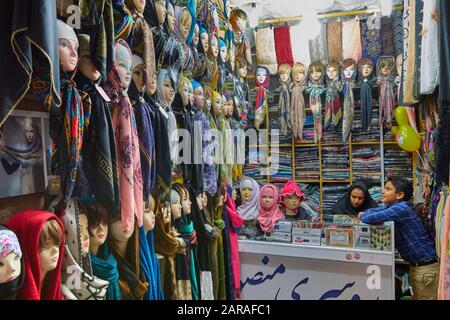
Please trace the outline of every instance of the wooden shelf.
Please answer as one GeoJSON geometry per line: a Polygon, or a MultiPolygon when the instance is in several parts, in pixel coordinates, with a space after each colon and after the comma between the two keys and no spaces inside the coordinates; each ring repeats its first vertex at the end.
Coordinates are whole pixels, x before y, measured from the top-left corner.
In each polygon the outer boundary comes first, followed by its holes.
{"type": "Polygon", "coordinates": [[[320,144],[312,143],[302,143],[300,144],[295,144],[295,147],[318,147],[319,145],[320,144]]]}
{"type": "Polygon", "coordinates": [[[302,183],[320,183],[320,180],[301,180],[295,179],[295,182],[302,183]]]}
{"type": "Polygon", "coordinates": [[[322,180],[322,183],[350,183],[353,181],[349,180],[322,180]]]}

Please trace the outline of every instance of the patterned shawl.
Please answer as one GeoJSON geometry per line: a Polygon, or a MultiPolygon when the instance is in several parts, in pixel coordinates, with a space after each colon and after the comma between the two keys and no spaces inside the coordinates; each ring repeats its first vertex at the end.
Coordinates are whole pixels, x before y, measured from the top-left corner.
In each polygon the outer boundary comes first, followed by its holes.
{"type": "Polygon", "coordinates": [[[337,131],[342,118],[342,107],[339,95],[340,84],[339,77],[339,73],[336,78],[332,81],[327,75],[326,77],[327,83],[325,103],[325,116],[324,129],[327,130],[331,127],[329,126],[333,124],[333,128],[337,131]]]}
{"type": "Polygon", "coordinates": [[[386,123],[387,124],[392,124],[393,113],[395,105],[394,81],[395,79],[395,58],[391,56],[383,56],[378,59],[377,66],[377,85],[380,86],[379,104],[380,112],[380,124],[386,123]],[[389,62],[393,66],[388,75],[383,75],[381,72],[381,62],[389,62]]]}
{"type": "MultiPolygon", "coordinates": [[[[117,154],[120,190],[121,210],[121,216],[124,227],[131,228],[134,224],[134,216],[136,216],[139,226],[142,226],[143,220],[143,195],[141,166],[139,150],[139,142],[135,119],[130,100],[126,92],[122,91],[117,65],[116,63],[108,76],[108,80],[104,83],[103,87],[111,100],[113,108],[113,124],[117,154]]],[[[117,46],[121,45],[130,50],[126,42],[120,39],[116,45],[115,50],[117,50],[117,46]]],[[[130,55],[131,60],[131,51],[129,51],[130,55]]]]}
{"type": "Polygon", "coordinates": [[[112,0],[113,4],[114,29],[114,40],[117,42],[120,38],[128,42],[131,42],[130,35],[132,35],[134,21],[132,16],[130,12],[126,7],[123,0],[112,0]]]}
{"type": "Polygon", "coordinates": [[[303,93],[306,87],[307,77],[305,76],[303,80],[299,82],[293,81],[292,80],[290,88],[291,96],[290,102],[291,118],[291,124],[293,135],[295,139],[303,139],[303,131],[306,115],[305,106],[305,102],[304,98],[303,93]]]}
{"type": "MultiPolygon", "coordinates": [[[[255,36],[256,56],[258,64],[267,68],[270,70],[270,74],[276,74],[278,65],[277,62],[273,29],[269,28],[265,28],[261,29],[255,29],[255,36]]],[[[235,57],[238,57],[237,53],[235,57]]],[[[236,33],[235,36],[236,39],[236,33]]]]}
{"type": "Polygon", "coordinates": [[[257,93],[255,103],[255,113],[254,124],[256,129],[259,130],[260,125],[265,121],[265,117],[268,110],[268,88],[270,84],[270,74],[269,69],[263,66],[257,66],[255,74],[255,81],[257,88],[258,86],[257,93]],[[256,75],[259,69],[262,69],[266,71],[266,78],[264,82],[260,83],[257,78],[256,75]]]}
{"type": "Polygon", "coordinates": [[[291,118],[290,101],[290,97],[289,92],[290,82],[284,83],[280,81],[280,86],[278,90],[280,91],[279,104],[279,111],[280,131],[281,135],[286,136],[292,131],[291,125],[291,118]]]}
{"type": "Polygon", "coordinates": [[[322,136],[322,95],[326,90],[323,83],[324,77],[323,75],[318,81],[313,80],[310,75],[309,77],[308,84],[306,88],[306,93],[310,95],[310,107],[313,114],[314,122],[314,140],[316,144],[321,140],[322,136]]]}
{"type": "Polygon", "coordinates": [[[361,40],[362,46],[363,56],[369,58],[375,64],[378,58],[381,54],[382,48],[382,43],[380,31],[380,27],[376,25],[373,19],[366,19],[360,21],[361,33],[361,40]]]}
{"type": "Polygon", "coordinates": [[[341,89],[344,97],[343,108],[343,142],[347,144],[351,131],[353,122],[354,108],[355,107],[353,89],[355,86],[355,81],[357,74],[356,70],[357,66],[356,62],[352,58],[348,64],[343,64],[341,70],[341,79],[342,77],[341,89]],[[346,78],[344,74],[344,70],[348,67],[353,65],[355,69],[353,74],[351,78],[346,78]]]}
{"type": "Polygon", "coordinates": [[[342,22],[328,22],[327,25],[327,35],[328,53],[328,57],[329,61],[342,61],[342,48],[343,44],[342,39],[342,22]]]}

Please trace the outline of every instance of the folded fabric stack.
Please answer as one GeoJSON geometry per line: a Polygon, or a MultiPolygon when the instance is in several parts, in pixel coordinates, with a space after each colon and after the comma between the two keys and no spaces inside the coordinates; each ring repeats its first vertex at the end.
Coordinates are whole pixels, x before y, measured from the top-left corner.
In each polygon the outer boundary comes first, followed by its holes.
{"type": "Polygon", "coordinates": [[[379,141],[380,139],[379,110],[377,106],[373,106],[372,112],[371,123],[368,129],[364,130],[361,123],[361,111],[358,105],[355,109],[352,132],[352,142],[360,142],[379,141]]]}
{"type": "Polygon", "coordinates": [[[369,184],[379,184],[381,179],[381,162],[380,151],[378,147],[373,146],[371,147],[363,147],[353,150],[352,154],[353,170],[353,181],[362,180],[369,184]]]}
{"type": "Polygon", "coordinates": [[[339,127],[338,130],[336,130],[330,126],[330,128],[328,131],[324,131],[323,134],[323,138],[322,142],[323,144],[332,143],[342,143],[342,126],[339,127]]]}
{"type": "Polygon", "coordinates": [[[313,116],[309,115],[310,116],[306,116],[303,131],[303,139],[302,143],[314,143],[314,121],[313,116]]]}
{"type": "Polygon", "coordinates": [[[384,161],[385,169],[385,173],[386,177],[395,176],[399,177],[403,177],[409,180],[412,180],[413,173],[412,172],[412,162],[411,153],[398,149],[389,148],[385,150],[385,157],[384,161]]]}
{"type": "Polygon", "coordinates": [[[248,159],[246,159],[246,165],[245,163],[243,172],[245,176],[250,177],[256,180],[258,180],[265,179],[267,175],[267,171],[266,166],[262,165],[261,163],[261,159],[265,158],[265,152],[260,150],[261,151],[250,151],[252,150],[248,151],[248,159]]]}
{"type": "Polygon", "coordinates": [[[322,148],[322,180],[350,180],[349,163],[348,146],[327,146],[322,148]]]}
{"type": "Polygon", "coordinates": [[[319,161],[319,156],[318,147],[302,147],[295,149],[295,171],[296,169],[295,176],[296,180],[320,180],[319,161]]]}
{"type": "Polygon", "coordinates": [[[382,188],[378,186],[375,186],[371,188],[370,187],[369,192],[371,196],[378,204],[379,205],[381,204],[382,192],[382,188]]]}
{"type": "Polygon", "coordinates": [[[271,180],[277,181],[287,181],[292,179],[292,152],[290,148],[282,148],[278,149],[271,149],[271,157],[270,176],[271,180]]]}
{"type": "Polygon", "coordinates": [[[323,214],[331,214],[334,206],[339,199],[345,195],[348,189],[348,185],[326,185],[328,186],[323,186],[323,204],[322,208],[323,210],[323,214]]]}
{"type": "Polygon", "coordinates": [[[315,184],[298,184],[302,191],[305,195],[305,201],[308,206],[317,213],[320,214],[320,194],[319,185],[315,184]]]}
{"type": "Polygon", "coordinates": [[[278,136],[274,130],[278,130],[280,129],[280,121],[278,117],[278,113],[270,113],[269,115],[270,127],[268,127],[272,130],[268,133],[271,139],[271,141],[278,141],[279,144],[291,144],[292,142],[292,136],[289,132],[288,135],[284,136],[278,131],[278,132],[278,136]]]}

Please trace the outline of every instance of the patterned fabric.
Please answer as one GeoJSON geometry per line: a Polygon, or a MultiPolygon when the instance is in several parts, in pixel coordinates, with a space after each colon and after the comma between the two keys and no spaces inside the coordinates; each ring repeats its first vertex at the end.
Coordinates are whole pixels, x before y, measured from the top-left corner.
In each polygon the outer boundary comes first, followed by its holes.
{"type": "Polygon", "coordinates": [[[381,31],[380,31],[382,42],[382,54],[385,55],[395,55],[394,40],[393,22],[393,18],[391,17],[382,17],[381,20],[381,31]]]}
{"type": "Polygon", "coordinates": [[[376,24],[376,19],[366,19],[360,21],[361,31],[361,39],[363,56],[369,58],[375,64],[378,58],[381,54],[382,48],[382,42],[381,38],[380,29],[376,24]]]}
{"type": "Polygon", "coordinates": [[[377,85],[380,86],[379,104],[380,112],[380,125],[384,123],[391,125],[393,118],[393,113],[395,105],[394,80],[395,80],[395,61],[394,57],[381,56],[377,63],[377,85]],[[382,73],[381,66],[382,62],[389,63],[392,67],[389,74],[385,75],[382,73]]]}
{"type": "Polygon", "coordinates": [[[313,114],[314,122],[314,140],[316,144],[321,140],[322,136],[322,95],[326,90],[323,84],[323,76],[319,81],[317,81],[310,79],[306,88],[306,93],[310,95],[310,107],[313,114]]]}
{"type": "Polygon", "coordinates": [[[344,97],[343,106],[343,142],[347,143],[350,136],[351,131],[353,122],[354,108],[355,106],[353,90],[355,86],[355,80],[357,75],[356,68],[356,63],[357,62],[353,61],[353,66],[355,67],[355,71],[351,78],[346,78],[344,74],[344,65],[341,70],[342,74],[342,80],[341,89],[344,97]]]}
{"type": "Polygon", "coordinates": [[[284,64],[288,64],[292,66],[294,62],[293,60],[291,44],[290,31],[290,26],[281,26],[283,27],[278,27],[273,30],[274,34],[275,46],[277,61],[278,65],[284,64]]]}
{"type": "Polygon", "coordinates": [[[343,22],[342,34],[342,38],[343,48],[343,59],[352,59],[357,62],[361,59],[362,55],[361,33],[359,21],[353,20],[343,22]]]}
{"type": "Polygon", "coordinates": [[[439,83],[439,69],[440,65],[439,52],[439,38],[438,31],[439,27],[438,12],[438,0],[431,0],[429,1],[423,1],[424,5],[422,31],[420,32],[421,38],[421,51],[420,78],[420,94],[432,94],[439,83]]]}
{"type": "Polygon", "coordinates": [[[327,130],[332,127],[329,126],[333,124],[333,128],[337,131],[341,121],[342,117],[342,107],[339,95],[340,82],[338,76],[335,80],[330,80],[327,75],[327,84],[325,102],[325,114],[324,129],[327,130]]]}
{"type": "Polygon", "coordinates": [[[402,201],[391,205],[374,208],[365,211],[361,217],[361,221],[368,224],[376,224],[388,221],[393,221],[395,225],[395,243],[398,250],[403,259],[409,263],[416,263],[429,261],[437,258],[434,242],[427,233],[420,219],[415,213],[409,203],[402,201]]]}
{"type": "Polygon", "coordinates": [[[393,37],[393,41],[395,53],[395,55],[398,55],[403,53],[403,36],[404,32],[403,27],[403,13],[400,11],[394,11],[392,14],[392,21],[393,37]]]}
{"type": "Polygon", "coordinates": [[[327,37],[328,53],[328,57],[329,61],[338,61],[336,62],[342,61],[342,52],[343,54],[342,48],[343,44],[342,39],[342,22],[329,22],[327,25],[327,37]]]}
{"type": "Polygon", "coordinates": [[[134,24],[133,18],[130,12],[126,7],[123,0],[113,0],[113,5],[114,27],[114,38],[116,42],[120,39],[132,42],[128,39],[132,33],[133,29],[133,22],[134,24]]]}
{"type": "Polygon", "coordinates": [[[265,67],[269,70],[270,74],[276,74],[278,66],[277,61],[274,36],[273,29],[269,28],[265,28],[261,29],[256,29],[255,32],[256,59],[258,64],[265,67]]]}
{"type": "Polygon", "coordinates": [[[292,133],[295,139],[303,139],[303,130],[306,117],[305,102],[303,94],[304,89],[305,91],[307,78],[305,77],[301,82],[292,81],[290,89],[291,95],[290,103],[291,117],[291,121],[292,133]]]}
{"type": "Polygon", "coordinates": [[[8,230],[2,230],[4,229],[0,230],[0,258],[4,258],[5,257],[11,253],[13,253],[20,258],[22,257],[22,254],[19,242],[16,235],[12,231],[8,230]]]}
{"type": "Polygon", "coordinates": [[[280,91],[279,106],[279,112],[280,134],[284,136],[288,136],[291,132],[292,128],[291,127],[291,118],[290,101],[290,97],[289,90],[290,82],[286,83],[281,83],[279,90],[280,91]]]}
{"type": "Polygon", "coordinates": [[[265,121],[265,117],[268,110],[268,88],[270,84],[270,77],[269,70],[263,66],[257,66],[255,74],[255,81],[257,88],[258,86],[255,102],[255,113],[254,124],[256,129],[259,130],[260,125],[265,121]],[[266,77],[263,83],[259,82],[256,76],[258,70],[265,70],[266,77]]]}

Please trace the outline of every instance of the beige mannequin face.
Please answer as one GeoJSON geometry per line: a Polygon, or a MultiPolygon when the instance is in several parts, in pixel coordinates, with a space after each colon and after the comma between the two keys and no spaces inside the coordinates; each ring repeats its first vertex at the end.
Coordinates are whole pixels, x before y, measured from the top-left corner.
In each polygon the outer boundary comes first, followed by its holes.
{"type": "Polygon", "coordinates": [[[288,82],[290,77],[289,73],[281,73],[280,76],[280,80],[283,82],[288,82]]]}
{"type": "Polygon", "coordinates": [[[327,76],[328,76],[330,80],[332,80],[336,79],[338,74],[338,70],[336,68],[332,67],[328,67],[326,73],[327,71],[327,76]]]}
{"type": "Polygon", "coordinates": [[[220,58],[222,62],[225,62],[226,61],[227,53],[227,48],[225,47],[221,47],[220,50],[220,58]]]}
{"type": "Polygon", "coordinates": [[[202,210],[204,209],[204,206],[203,193],[200,194],[196,197],[198,198],[196,198],[199,209],[202,210]]]}
{"type": "Polygon", "coordinates": [[[171,220],[171,209],[170,205],[164,205],[161,209],[161,210],[163,214],[164,223],[167,224],[169,224],[171,220]]]}
{"type": "Polygon", "coordinates": [[[96,69],[91,60],[90,51],[89,47],[82,44],[80,46],[80,55],[79,68],[82,74],[92,81],[95,81],[99,79],[101,75],[99,71],[96,69]]]}
{"type": "Polygon", "coordinates": [[[120,45],[118,45],[117,50],[115,57],[122,89],[126,90],[128,89],[131,82],[131,76],[132,60],[130,55],[128,51],[124,46],[120,45]]]}
{"type": "Polygon", "coordinates": [[[173,33],[173,32],[175,28],[175,21],[174,8],[170,3],[167,9],[167,19],[168,29],[169,33],[173,33]]]}
{"type": "Polygon", "coordinates": [[[323,74],[321,70],[312,69],[314,70],[311,73],[311,78],[315,81],[319,81],[321,79],[322,75],[323,74]]]}
{"type": "Polygon", "coordinates": [[[96,227],[92,228],[90,228],[90,247],[98,247],[104,244],[107,238],[108,232],[108,224],[101,222],[96,227]]]}
{"type": "Polygon", "coordinates": [[[135,0],[133,1],[137,11],[140,13],[143,13],[144,11],[144,9],[146,4],[146,0],[135,0]]]}
{"type": "Polygon", "coordinates": [[[224,114],[230,116],[233,114],[233,110],[234,106],[233,103],[233,99],[226,100],[225,98],[226,113],[224,114]]]}
{"type": "Polygon", "coordinates": [[[180,218],[181,216],[182,210],[182,206],[180,201],[179,198],[176,202],[171,204],[171,211],[173,219],[176,220],[180,218]]]}
{"type": "Polygon", "coordinates": [[[192,23],[192,18],[190,15],[189,11],[185,8],[182,9],[181,28],[181,34],[185,42],[189,34],[192,23]]]}
{"type": "Polygon", "coordinates": [[[149,96],[153,96],[155,93],[157,89],[157,75],[155,74],[153,74],[150,79],[148,84],[146,88],[146,92],[149,96]]]}
{"type": "Polygon", "coordinates": [[[155,203],[152,197],[150,197],[150,200],[148,206],[144,201],[144,208],[143,223],[144,229],[146,233],[154,229],[155,223],[155,215],[154,213],[155,203]]]}
{"type": "Polygon", "coordinates": [[[188,86],[183,80],[183,85],[178,89],[178,93],[180,94],[183,106],[186,106],[188,104],[189,100],[189,97],[188,86]]]}
{"type": "Polygon", "coordinates": [[[350,79],[354,74],[356,70],[356,67],[353,65],[350,66],[344,69],[344,76],[346,79],[350,79]]]}
{"type": "Polygon", "coordinates": [[[86,214],[80,214],[79,217],[80,228],[81,236],[81,244],[82,254],[85,255],[89,253],[90,241],[89,231],[88,226],[88,219],[86,214]]]}
{"type": "Polygon", "coordinates": [[[251,198],[253,190],[250,188],[245,187],[241,189],[241,194],[243,202],[248,202],[251,198]]]}
{"type": "Polygon", "coordinates": [[[217,37],[213,36],[210,43],[211,49],[211,51],[214,57],[217,58],[219,54],[219,49],[217,37]]]}
{"type": "Polygon", "coordinates": [[[301,202],[300,200],[301,198],[295,195],[291,195],[286,197],[285,196],[284,203],[287,209],[292,210],[297,210],[299,207],[301,202]]]}
{"type": "Polygon", "coordinates": [[[373,71],[373,66],[369,64],[365,64],[361,66],[361,74],[363,77],[367,77],[371,75],[373,71]]]}
{"type": "Polygon", "coordinates": [[[208,197],[206,193],[207,192],[203,192],[203,202],[204,208],[206,208],[208,203],[208,197]]]}
{"type": "Polygon", "coordinates": [[[130,227],[127,229],[123,224],[121,220],[122,219],[115,219],[117,220],[113,221],[110,227],[110,232],[112,236],[116,241],[123,242],[128,240],[132,235],[134,231],[134,225],[130,227]]]}
{"type": "Polygon", "coordinates": [[[205,32],[203,32],[200,37],[201,38],[202,48],[203,46],[203,51],[206,53],[208,51],[209,43],[209,38],[207,33],[205,32]]]}
{"type": "Polygon", "coordinates": [[[165,93],[164,93],[168,100],[169,104],[170,104],[173,102],[175,94],[175,91],[172,85],[172,83],[170,79],[168,78],[166,78],[164,82],[164,89],[165,93]]]}
{"type": "Polygon", "coordinates": [[[21,271],[21,262],[19,256],[18,256],[13,252],[8,253],[5,257],[0,257],[0,284],[4,283],[9,282],[15,279],[20,275],[21,271]]]}
{"type": "Polygon", "coordinates": [[[166,19],[167,9],[166,11],[165,1],[163,0],[156,0],[155,5],[156,12],[157,14],[158,20],[161,26],[165,21],[166,19]]]}
{"type": "Polygon", "coordinates": [[[63,38],[59,38],[59,52],[60,62],[65,72],[72,72],[76,69],[78,62],[78,44],[76,41],[63,38]]]}
{"type": "Polygon", "coordinates": [[[191,212],[191,202],[189,198],[189,195],[184,192],[183,190],[182,194],[183,193],[181,198],[182,212],[185,214],[190,214],[191,212]]]}
{"type": "Polygon", "coordinates": [[[306,75],[305,74],[304,72],[294,72],[293,75],[294,81],[299,82],[304,80],[306,75]]]}
{"type": "Polygon", "coordinates": [[[212,108],[213,112],[216,117],[222,114],[224,110],[222,102],[222,97],[220,96],[218,96],[212,100],[212,108]]]}
{"type": "Polygon", "coordinates": [[[260,68],[257,70],[256,77],[259,83],[264,83],[267,77],[267,74],[265,69],[260,68]]]}
{"type": "Polygon", "coordinates": [[[199,87],[193,90],[194,100],[194,104],[200,108],[203,108],[205,103],[205,97],[204,99],[203,88],[201,87],[199,87]]]}
{"type": "Polygon", "coordinates": [[[194,47],[197,47],[200,37],[199,39],[199,30],[200,32],[199,26],[197,23],[195,26],[193,38],[192,39],[194,47]]]}
{"type": "Polygon", "coordinates": [[[246,65],[243,66],[243,67],[239,69],[239,74],[240,78],[246,78],[248,74],[248,70],[246,65]]]}
{"type": "Polygon", "coordinates": [[[133,76],[132,74],[133,81],[139,93],[140,93],[144,92],[145,88],[144,75],[144,65],[142,64],[138,65],[133,69],[133,76]]]}
{"type": "Polygon", "coordinates": [[[56,268],[58,263],[60,253],[59,246],[58,247],[55,243],[49,242],[47,243],[46,243],[44,247],[39,250],[40,268],[40,274],[44,274],[56,268]]]}

